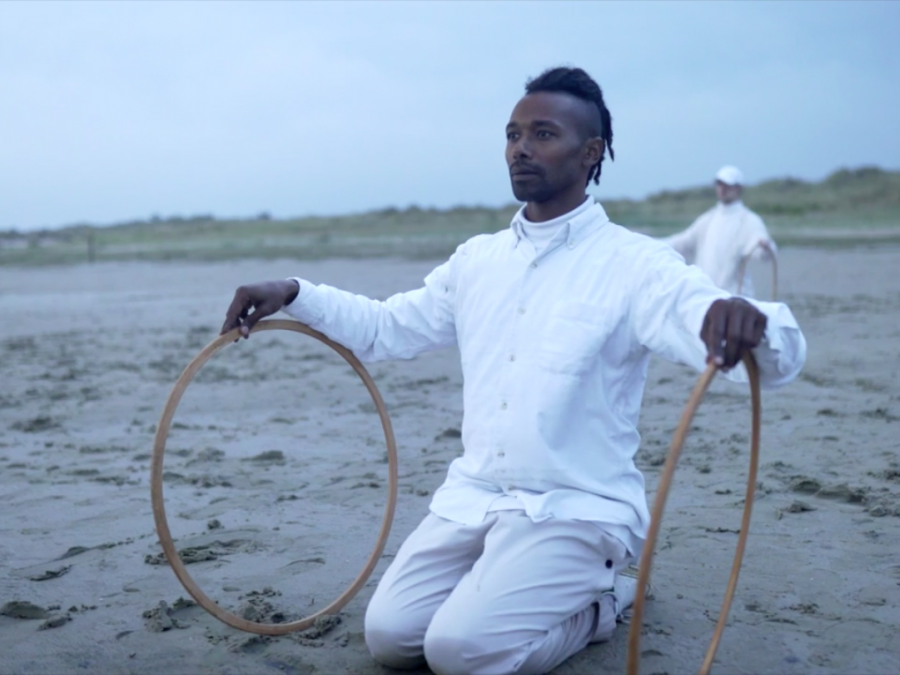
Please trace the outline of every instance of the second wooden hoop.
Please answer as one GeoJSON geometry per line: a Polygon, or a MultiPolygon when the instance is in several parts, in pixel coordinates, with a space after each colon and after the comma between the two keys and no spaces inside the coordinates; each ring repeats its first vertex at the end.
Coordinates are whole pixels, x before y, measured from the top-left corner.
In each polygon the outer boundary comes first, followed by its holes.
{"type": "MultiPolygon", "coordinates": [[[[655,545],[660,531],[663,512],[677,463],[694,416],[717,371],[715,364],[710,364],[699,379],[692,392],[673,437],[669,453],[659,483],[652,511],[650,526],[641,558],[636,596],[629,630],[626,671],[627,675],[638,675],[643,612],[655,545]]],[[[759,459],[761,420],[761,402],[759,372],[755,358],[748,352],[743,359],[749,378],[752,406],[751,448],[746,493],[741,525],[730,574],[715,630],[700,670],[700,675],[708,675],[722,635],[736,588],[748,536],[755,493],[759,459]]]]}

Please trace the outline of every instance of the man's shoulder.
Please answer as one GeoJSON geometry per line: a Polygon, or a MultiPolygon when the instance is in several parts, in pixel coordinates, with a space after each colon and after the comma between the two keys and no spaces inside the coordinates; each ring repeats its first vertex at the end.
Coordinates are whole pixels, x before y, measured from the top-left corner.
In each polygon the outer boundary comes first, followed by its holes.
{"type": "Polygon", "coordinates": [[[457,253],[464,255],[470,255],[495,251],[498,247],[509,246],[515,236],[510,227],[494,233],[484,233],[475,235],[464,242],[457,247],[457,253]]]}
{"type": "Polygon", "coordinates": [[[762,219],[760,215],[756,212],[750,208],[745,205],[744,204],[744,208],[748,216],[761,221],[762,219]]]}
{"type": "Polygon", "coordinates": [[[598,242],[601,246],[608,247],[615,252],[617,258],[626,258],[632,261],[650,256],[660,255],[681,257],[669,244],[664,241],[611,222],[607,224],[605,241],[598,242]]]}
{"type": "Polygon", "coordinates": [[[697,225],[707,223],[712,221],[713,217],[718,209],[718,203],[709,208],[705,211],[695,218],[693,225],[697,225]]]}
{"type": "Polygon", "coordinates": [[[755,225],[764,225],[764,221],[760,215],[748,207],[744,204],[742,204],[743,208],[743,214],[745,222],[755,225]]]}

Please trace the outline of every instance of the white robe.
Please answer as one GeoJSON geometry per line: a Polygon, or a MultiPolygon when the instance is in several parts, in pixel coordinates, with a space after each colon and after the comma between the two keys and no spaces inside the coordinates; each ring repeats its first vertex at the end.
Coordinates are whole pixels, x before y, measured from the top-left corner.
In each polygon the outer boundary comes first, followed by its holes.
{"type": "Polygon", "coordinates": [[[718,287],[732,294],[737,294],[739,287],[741,296],[754,297],[754,291],[749,272],[745,271],[742,284],[740,276],[743,259],[751,254],[753,260],[769,260],[777,249],[761,218],[739,200],[728,205],[720,203],[697,218],[688,229],[664,239],[683,256],[688,263],[696,265],[706,273],[718,287]],[[757,245],[763,240],[769,245],[772,254],[757,245]]]}

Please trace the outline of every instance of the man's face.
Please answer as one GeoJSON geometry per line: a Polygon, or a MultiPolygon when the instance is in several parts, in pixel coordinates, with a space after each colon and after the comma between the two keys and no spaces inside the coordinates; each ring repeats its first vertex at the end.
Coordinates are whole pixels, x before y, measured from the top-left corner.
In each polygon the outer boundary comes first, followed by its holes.
{"type": "Polygon", "coordinates": [[[591,124],[589,104],[568,94],[551,92],[539,92],[524,96],[515,106],[506,129],[507,138],[506,153],[513,193],[518,201],[543,203],[578,185],[583,189],[586,184],[588,171],[601,158],[604,142],[588,133],[591,124]]]}
{"type": "Polygon", "coordinates": [[[718,200],[724,204],[730,204],[736,201],[741,197],[742,191],[742,186],[738,185],[729,185],[717,179],[715,186],[718,200]]]}

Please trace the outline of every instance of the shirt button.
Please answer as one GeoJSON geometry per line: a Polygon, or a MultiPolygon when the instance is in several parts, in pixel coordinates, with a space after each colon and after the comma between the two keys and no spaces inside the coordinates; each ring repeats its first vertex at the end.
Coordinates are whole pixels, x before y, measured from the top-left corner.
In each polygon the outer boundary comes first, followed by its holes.
{"type": "Polygon", "coordinates": [[[504,402],[502,402],[500,406],[501,410],[506,410],[507,408],[507,404],[504,400],[504,402]]]}
{"type": "Polygon", "coordinates": [[[574,241],[570,241],[569,243],[568,241],[568,248],[571,249],[575,248],[576,244],[574,241]]]}
{"type": "Polygon", "coordinates": [[[526,311],[524,307],[519,307],[518,309],[518,313],[521,315],[525,313],[525,311],[526,311]]]}
{"type": "Polygon", "coordinates": [[[501,458],[505,456],[505,452],[501,451],[497,453],[497,456],[501,458]]]}
{"type": "Polygon", "coordinates": [[[511,354],[509,358],[510,361],[513,362],[517,359],[516,358],[514,354],[511,354]]]}
{"type": "Polygon", "coordinates": [[[537,266],[537,262],[532,262],[530,266],[532,268],[536,268],[537,266]]]}

